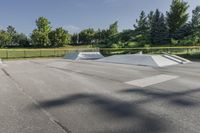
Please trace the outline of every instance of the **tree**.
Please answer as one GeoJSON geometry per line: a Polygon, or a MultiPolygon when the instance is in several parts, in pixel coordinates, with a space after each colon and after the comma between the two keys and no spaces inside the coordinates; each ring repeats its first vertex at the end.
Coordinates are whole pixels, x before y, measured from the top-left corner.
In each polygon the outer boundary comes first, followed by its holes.
{"type": "Polygon", "coordinates": [[[12,40],[11,36],[5,31],[1,30],[0,33],[0,47],[6,47],[8,44],[9,46],[12,40]]]}
{"type": "Polygon", "coordinates": [[[148,29],[149,29],[148,24],[147,18],[144,11],[143,10],[140,14],[140,15],[139,19],[136,19],[136,24],[134,26],[135,30],[139,32],[137,33],[143,34],[144,32],[145,34],[148,29]]]}
{"type": "Polygon", "coordinates": [[[95,33],[94,37],[96,45],[97,44],[102,43],[102,32],[99,28],[95,33]]]}
{"type": "Polygon", "coordinates": [[[167,43],[167,27],[165,21],[164,15],[157,9],[153,15],[151,21],[150,36],[152,45],[153,44],[163,44],[167,43]]]}
{"type": "Polygon", "coordinates": [[[109,31],[105,29],[104,29],[102,30],[101,30],[100,34],[101,38],[100,42],[103,43],[105,43],[108,39],[109,41],[109,31]]]}
{"type": "Polygon", "coordinates": [[[108,32],[109,36],[112,36],[117,34],[118,32],[118,22],[117,21],[115,22],[109,26],[108,32]]]}
{"type": "Polygon", "coordinates": [[[140,15],[139,19],[136,20],[136,24],[134,25],[135,31],[137,35],[136,39],[139,43],[146,44],[144,43],[149,43],[149,30],[150,30],[149,26],[148,17],[146,17],[145,13],[143,10],[140,14],[140,15]]]}
{"type": "Polygon", "coordinates": [[[167,22],[169,30],[170,36],[171,34],[172,38],[177,31],[178,30],[183,26],[185,25],[188,19],[189,15],[187,12],[187,10],[189,7],[187,3],[182,0],[172,0],[172,3],[170,7],[170,11],[166,13],[167,17],[167,22]]]}
{"type": "Polygon", "coordinates": [[[7,44],[7,46],[17,47],[18,46],[25,47],[29,47],[30,45],[30,39],[28,39],[28,38],[25,34],[21,33],[19,33],[14,29],[16,28],[12,26],[8,26],[7,28],[7,32],[11,39],[11,40],[10,44],[7,44]]]}
{"type": "Polygon", "coordinates": [[[13,26],[9,26],[8,25],[7,29],[6,33],[7,32],[11,39],[11,41],[9,45],[11,46],[15,46],[16,45],[15,41],[15,37],[17,33],[14,27],[13,26]]]}
{"type": "Polygon", "coordinates": [[[69,35],[67,31],[66,31],[62,28],[58,28],[54,30],[49,33],[49,37],[51,44],[51,46],[56,47],[61,47],[67,44],[69,44],[70,40],[69,39],[69,35]]]}
{"type": "Polygon", "coordinates": [[[154,16],[154,11],[150,11],[150,12],[147,17],[148,18],[147,22],[148,20],[148,26],[150,29],[151,30],[154,16]]]}
{"type": "Polygon", "coordinates": [[[191,21],[186,28],[188,28],[184,31],[183,32],[184,34],[188,33],[186,37],[184,38],[184,42],[190,42],[188,43],[187,44],[191,43],[190,44],[190,45],[193,44],[198,45],[196,44],[200,44],[200,6],[197,6],[192,12],[192,19],[191,21]],[[189,31],[191,32],[188,32],[189,31]]]}
{"type": "Polygon", "coordinates": [[[120,41],[125,43],[131,41],[132,39],[133,36],[134,38],[135,34],[134,30],[127,29],[129,30],[123,30],[120,34],[120,41]]]}
{"type": "Polygon", "coordinates": [[[50,24],[51,24],[48,19],[43,17],[39,17],[36,21],[36,25],[38,30],[42,32],[48,32],[48,34],[51,30],[51,28],[50,24]]]}
{"type": "Polygon", "coordinates": [[[94,43],[94,39],[95,33],[94,29],[90,28],[88,29],[86,29],[80,32],[79,35],[79,42],[82,44],[89,44],[94,43]]]}
{"type": "Polygon", "coordinates": [[[192,22],[192,30],[195,37],[198,38],[198,44],[200,41],[200,6],[197,6],[193,11],[192,20],[191,24],[192,22]]]}
{"type": "Polygon", "coordinates": [[[17,33],[14,27],[12,26],[8,26],[7,28],[7,32],[10,36],[14,37],[13,36],[17,33]]]}
{"type": "Polygon", "coordinates": [[[79,34],[76,33],[72,35],[71,38],[71,44],[79,44],[79,34]]]}
{"type": "Polygon", "coordinates": [[[182,27],[177,30],[173,37],[175,39],[180,40],[184,38],[193,34],[193,27],[191,23],[186,23],[186,24],[182,26],[182,27]]]}
{"type": "Polygon", "coordinates": [[[16,36],[15,34],[13,41],[14,39],[14,43],[18,46],[23,47],[30,47],[31,46],[30,43],[31,42],[30,38],[29,38],[24,34],[22,33],[18,34],[20,33],[16,33],[16,36]]]}
{"type": "Polygon", "coordinates": [[[191,20],[192,25],[194,28],[194,29],[200,26],[200,6],[197,6],[192,12],[192,22],[191,20]]]}
{"type": "Polygon", "coordinates": [[[50,41],[48,36],[51,31],[51,28],[49,20],[43,17],[41,17],[36,20],[37,29],[33,30],[31,37],[32,41],[34,46],[39,47],[49,47],[50,45],[50,41]]]}

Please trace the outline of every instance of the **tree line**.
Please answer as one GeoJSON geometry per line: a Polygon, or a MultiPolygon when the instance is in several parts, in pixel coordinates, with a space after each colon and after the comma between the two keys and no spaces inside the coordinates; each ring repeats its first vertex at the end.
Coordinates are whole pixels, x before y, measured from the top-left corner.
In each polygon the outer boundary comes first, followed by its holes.
{"type": "Polygon", "coordinates": [[[65,45],[75,45],[92,44],[101,47],[110,47],[115,48],[134,47],[154,46],[167,45],[200,45],[200,6],[197,6],[192,12],[191,20],[189,20],[189,15],[188,10],[189,6],[188,3],[182,0],[173,0],[170,6],[170,10],[165,13],[165,14],[158,10],[148,12],[150,13],[141,12],[132,29],[125,30],[121,32],[118,31],[118,23],[117,21],[112,24],[106,29],[100,29],[96,30],[92,28],[85,29],[75,34],[69,34],[67,30],[63,29],[62,27],[54,29],[52,29],[50,21],[46,18],[40,17],[36,20],[36,24],[37,28],[33,30],[30,36],[26,36],[25,34],[16,32],[15,28],[9,25],[6,30],[0,30],[0,47],[61,47],[65,45]]]}
{"type": "Polygon", "coordinates": [[[65,30],[61,27],[57,28],[52,30],[50,23],[48,19],[43,17],[39,17],[36,21],[36,24],[37,28],[33,30],[33,31],[30,36],[26,36],[26,35],[22,33],[18,33],[13,26],[8,26],[6,32],[5,30],[1,30],[0,33],[0,46],[3,47],[33,47],[38,48],[47,47],[45,48],[54,47],[61,47],[65,45],[70,44],[71,35],[65,30]]]}

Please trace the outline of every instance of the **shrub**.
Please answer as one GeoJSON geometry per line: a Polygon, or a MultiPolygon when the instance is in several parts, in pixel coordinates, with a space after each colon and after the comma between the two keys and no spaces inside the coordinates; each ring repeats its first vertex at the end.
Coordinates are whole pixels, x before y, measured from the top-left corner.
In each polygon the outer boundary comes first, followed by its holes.
{"type": "Polygon", "coordinates": [[[137,47],[140,45],[136,42],[128,42],[127,45],[128,48],[132,48],[137,47]]]}

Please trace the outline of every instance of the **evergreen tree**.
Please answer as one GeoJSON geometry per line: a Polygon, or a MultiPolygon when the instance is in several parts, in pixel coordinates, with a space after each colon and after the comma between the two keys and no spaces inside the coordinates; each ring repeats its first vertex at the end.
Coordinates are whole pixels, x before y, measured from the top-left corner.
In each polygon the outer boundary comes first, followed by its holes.
{"type": "Polygon", "coordinates": [[[200,26],[200,6],[198,6],[191,12],[193,13],[192,16],[192,21],[191,22],[193,27],[196,28],[200,26]]]}
{"type": "Polygon", "coordinates": [[[192,14],[193,12],[192,17],[191,25],[192,29],[191,27],[192,31],[192,36],[191,34],[190,39],[192,39],[194,43],[195,42],[197,44],[199,44],[200,42],[200,6],[198,6],[193,10],[192,14]]]}
{"type": "Polygon", "coordinates": [[[150,13],[148,15],[148,26],[150,29],[151,30],[154,16],[154,11],[150,11],[150,13]]]}
{"type": "Polygon", "coordinates": [[[192,21],[193,32],[194,36],[197,36],[195,37],[199,38],[200,41],[200,6],[198,6],[194,9],[196,10],[193,10],[192,21]]]}
{"type": "Polygon", "coordinates": [[[144,11],[142,11],[140,15],[139,19],[136,19],[136,24],[134,25],[135,31],[136,31],[140,34],[145,34],[148,29],[149,29],[148,24],[147,18],[144,11]]]}
{"type": "Polygon", "coordinates": [[[131,41],[132,41],[132,37],[134,37],[135,36],[134,31],[135,30],[126,29],[128,30],[124,30],[120,33],[119,37],[120,35],[120,41],[125,43],[131,41]]]}
{"type": "Polygon", "coordinates": [[[107,40],[110,40],[108,39],[109,37],[109,31],[105,29],[101,30],[101,43],[106,43],[107,40]]]}
{"type": "Polygon", "coordinates": [[[98,29],[95,33],[94,37],[96,45],[97,44],[98,44],[102,42],[102,33],[100,29],[98,29]]]}
{"type": "Polygon", "coordinates": [[[117,34],[118,32],[118,22],[117,21],[112,24],[110,26],[108,30],[109,36],[112,36],[117,34]]]}
{"type": "Polygon", "coordinates": [[[140,42],[138,43],[146,44],[144,43],[149,43],[149,30],[150,30],[149,26],[148,17],[147,18],[144,11],[142,11],[140,15],[139,19],[136,20],[136,24],[134,25],[135,31],[138,37],[136,37],[136,40],[140,42]]]}
{"type": "Polygon", "coordinates": [[[191,35],[192,33],[193,35],[193,27],[191,23],[186,23],[186,24],[182,26],[182,27],[177,30],[173,37],[175,39],[180,40],[186,37],[191,35]]]}
{"type": "Polygon", "coordinates": [[[167,37],[167,27],[165,21],[164,15],[157,9],[154,14],[152,19],[150,33],[151,43],[154,44],[164,44],[168,41],[166,39],[167,37]]]}
{"type": "Polygon", "coordinates": [[[167,22],[169,30],[170,36],[171,34],[172,38],[177,31],[178,30],[183,26],[185,25],[188,19],[189,15],[187,12],[187,10],[189,7],[187,3],[182,0],[172,0],[172,5],[171,3],[170,11],[166,13],[167,17],[167,22]]]}

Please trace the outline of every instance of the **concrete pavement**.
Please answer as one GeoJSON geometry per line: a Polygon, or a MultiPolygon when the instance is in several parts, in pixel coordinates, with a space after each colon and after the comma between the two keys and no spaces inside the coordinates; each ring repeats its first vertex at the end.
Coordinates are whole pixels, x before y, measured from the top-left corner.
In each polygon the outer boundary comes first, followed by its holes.
{"type": "Polygon", "coordinates": [[[157,68],[140,66],[117,64],[89,61],[69,61],[62,59],[39,59],[35,60],[13,61],[4,61],[0,71],[0,132],[5,133],[96,133],[185,133],[199,133],[200,129],[200,63],[194,63],[168,67],[162,68],[157,68]],[[146,82],[148,77],[152,83],[144,87],[135,86],[127,83],[131,81],[135,82],[139,80],[142,84],[146,82]],[[176,78],[163,79],[155,78],[161,75],[168,75],[173,76],[176,78]]]}

